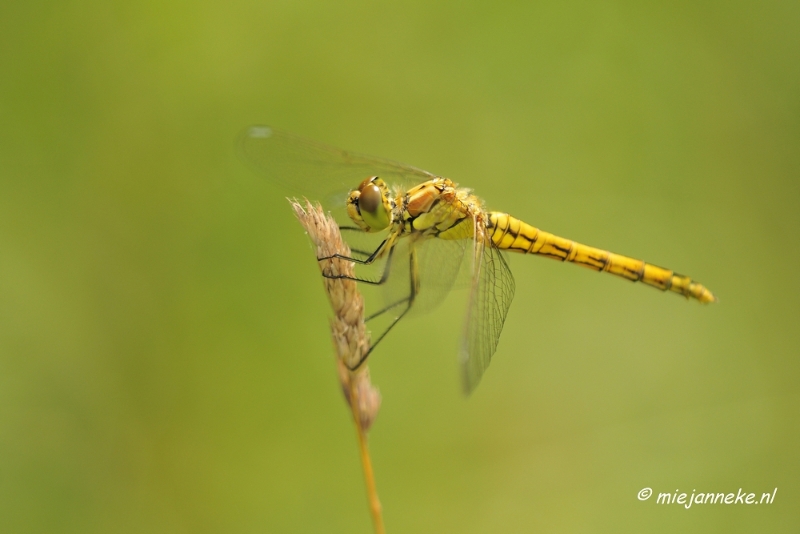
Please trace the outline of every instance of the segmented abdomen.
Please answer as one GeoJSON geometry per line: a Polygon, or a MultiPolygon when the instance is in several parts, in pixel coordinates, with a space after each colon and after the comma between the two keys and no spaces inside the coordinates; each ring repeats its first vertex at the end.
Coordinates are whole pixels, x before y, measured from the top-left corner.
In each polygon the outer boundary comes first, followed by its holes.
{"type": "Polygon", "coordinates": [[[635,282],[639,281],[663,291],[668,290],[705,303],[714,302],[718,299],[706,288],[688,277],[646,262],[577,243],[540,230],[508,214],[499,212],[489,212],[487,228],[495,245],[500,249],[529,254],[538,254],[562,261],[571,262],[598,271],[604,271],[635,282]]]}

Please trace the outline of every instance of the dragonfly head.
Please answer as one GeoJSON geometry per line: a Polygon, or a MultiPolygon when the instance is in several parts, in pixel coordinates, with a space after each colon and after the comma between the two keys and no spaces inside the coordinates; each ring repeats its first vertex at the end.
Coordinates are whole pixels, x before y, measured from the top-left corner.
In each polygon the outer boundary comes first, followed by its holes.
{"type": "Polygon", "coordinates": [[[367,232],[379,232],[389,227],[392,221],[392,212],[388,187],[383,180],[375,176],[366,179],[355,189],[351,191],[347,203],[347,214],[361,228],[367,232]]]}

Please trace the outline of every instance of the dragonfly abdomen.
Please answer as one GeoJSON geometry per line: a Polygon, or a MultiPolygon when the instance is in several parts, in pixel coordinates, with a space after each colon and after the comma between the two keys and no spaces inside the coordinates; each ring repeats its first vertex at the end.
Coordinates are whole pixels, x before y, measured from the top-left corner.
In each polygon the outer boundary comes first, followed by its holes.
{"type": "Polygon", "coordinates": [[[508,214],[499,212],[489,212],[488,217],[488,227],[493,242],[499,249],[528,254],[536,254],[559,260],[573,263],[597,271],[604,271],[634,282],[639,281],[663,291],[668,290],[705,303],[712,302],[717,300],[707,288],[688,277],[660,267],[639,260],[581,244],[538,229],[508,214]]]}

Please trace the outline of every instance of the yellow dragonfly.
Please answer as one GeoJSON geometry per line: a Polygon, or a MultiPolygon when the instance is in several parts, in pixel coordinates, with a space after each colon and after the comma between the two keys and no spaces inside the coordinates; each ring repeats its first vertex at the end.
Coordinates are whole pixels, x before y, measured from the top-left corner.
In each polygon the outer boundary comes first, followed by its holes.
{"type": "MultiPolygon", "coordinates": [[[[393,326],[411,310],[419,307],[428,310],[440,302],[452,286],[464,261],[469,270],[469,301],[459,353],[464,391],[468,394],[477,386],[495,351],[515,289],[514,278],[501,251],[535,254],[610,274],[705,303],[717,300],[707,288],[688,277],[642,261],[578,243],[538,229],[504,212],[487,211],[477,195],[448,179],[414,167],[384,159],[348,152],[265,126],[252,126],[242,134],[239,145],[246,158],[270,178],[312,198],[329,198],[332,193],[350,191],[331,202],[345,208],[354,225],[342,229],[372,234],[379,233],[383,238],[374,250],[353,250],[354,257],[337,256],[361,265],[384,264],[377,279],[354,278],[360,282],[383,286],[392,277],[401,280],[387,298],[387,306],[368,317],[368,321],[387,312],[396,313],[388,326],[372,345],[371,352],[393,326]]],[[[352,369],[358,368],[367,357],[368,353],[352,369]]]]}

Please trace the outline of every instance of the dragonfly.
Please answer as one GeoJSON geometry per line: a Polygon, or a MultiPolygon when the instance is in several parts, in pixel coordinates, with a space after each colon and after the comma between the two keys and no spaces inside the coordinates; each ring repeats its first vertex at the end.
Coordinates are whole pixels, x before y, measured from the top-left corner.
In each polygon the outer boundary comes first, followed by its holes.
{"type": "Polygon", "coordinates": [[[388,326],[351,370],[359,368],[375,347],[398,322],[416,308],[426,311],[436,306],[451,289],[465,265],[468,273],[468,304],[460,341],[459,358],[463,390],[468,396],[479,383],[495,351],[515,290],[515,282],[503,252],[533,254],[578,265],[591,270],[606,273],[704,303],[716,302],[717,298],[704,286],[685,275],[636,259],[578,243],[539,229],[505,212],[487,210],[481,199],[470,190],[449,179],[409,165],[339,149],[267,126],[251,126],[240,135],[239,147],[247,161],[268,178],[310,198],[326,198],[330,207],[344,208],[352,225],[341,225],[342,230],[379,235],[381,241],[373,250],[353,249],[352,256],[335,255],[340,258],[364,266],[383,262],[383,269],[377,278],[351,278],[359,282],[381,286],[396,278],[384,308],[368,317],[367,321],[386,313],[394,314],[388,326]]]}

